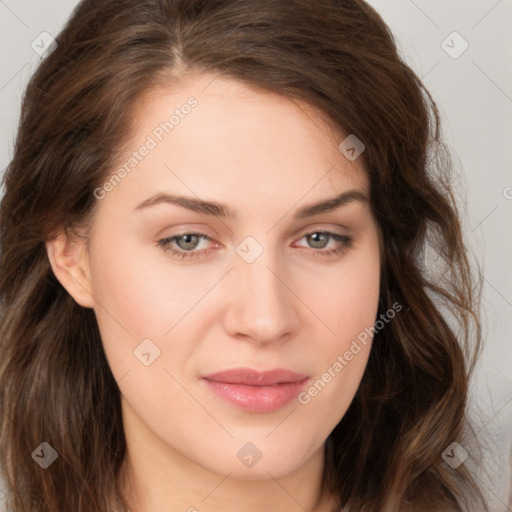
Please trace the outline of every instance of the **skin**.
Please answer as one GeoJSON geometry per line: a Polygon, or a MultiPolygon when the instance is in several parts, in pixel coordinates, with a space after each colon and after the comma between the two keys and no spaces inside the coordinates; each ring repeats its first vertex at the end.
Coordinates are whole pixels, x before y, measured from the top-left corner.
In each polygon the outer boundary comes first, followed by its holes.
{"type": "Polygon", "coordinates": [[[171,112],[193,96],[199,102],[127,176],[99,200],[95,216],[87,231],[88,241],[62,233],[46,244],[55,275],[78,303],[95,311],[109,364],[120,388],[128,452],[123,485],[132,512],[157,510],[204,511],[299,511],[328,510],[333,503],[329,497],[318,507],[326,438],[346,412],[356,392],[367,363],[372,340],[305,405],[295,399],[278,410],[264,413],[243,411],[209,391],[199,376],[240,366],[263,370],[283,367],[309,376],[314,383],[349,349],[356,336],[376,321],[380,274],[379,233],[369,202],[352,201],[334,210],[303,219],[294,219],[296,209],[355,189],[368,197],[369,183],[360,158],[351,163],[337,148],[347,134],[334,131],[315,111],[300,102],[258,90],[229,79],[203,74],[187,76],[174,88],[155,88],[140,100],[135,111],[133,135],[119,161],[124,163],[171,112]],[[222,202],[238,213],[236,219],[226,219],[163,203],[136,210],[137,205],[162,192],[222,202]],[[181,260],[159,245],[157,241],[189,232],[199,232],[209,237],[169,242],[174,251],[195,251],[197,257],[181,260]],[[351,245],[325,257],[315,253],[338,248],[335,238],[314,239],[305,235],[324,230],[352,238],[351,245]],[[133,353],[143,339],[149,339],[160,349],[160,355],[147,367],[133,353]],[[254,238],[264,252],[250,264],[235,251],[248,235],[254,238]],[[255,465],[247,468],[236,455],[250,441],[263,455],[255,465]]]}

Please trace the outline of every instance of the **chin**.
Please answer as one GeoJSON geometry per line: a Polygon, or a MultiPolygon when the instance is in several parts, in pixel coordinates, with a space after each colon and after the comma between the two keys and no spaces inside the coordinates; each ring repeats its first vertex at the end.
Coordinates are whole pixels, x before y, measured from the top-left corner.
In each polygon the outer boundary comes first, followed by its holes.
{"type": "Polygon", "coordinates": [[[218,455],[212,453],[215,463],[211,464],[212,460],[207,461],[203,460],[202,464],[211,471],[219,474],[230,475],[230,478],[242,480],[267,480],[272,477],[279,479],[295,472],[307,462],[312,454],[304,452],[306,444],[298,438],[296,444],[287,446],[277,445],[267,442],[255,440],[253,444],[249,441],[241,443],[237,440],[235,449],[229,449],[218,455]]]}

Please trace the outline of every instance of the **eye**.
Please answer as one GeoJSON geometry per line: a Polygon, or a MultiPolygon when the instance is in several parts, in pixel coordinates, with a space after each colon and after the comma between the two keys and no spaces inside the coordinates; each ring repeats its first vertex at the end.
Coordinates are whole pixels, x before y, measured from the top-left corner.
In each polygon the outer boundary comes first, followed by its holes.
{"type": "Polygon", "coordinates": [[[352,246],[352,238],[349,236],[327,231],[315,231],[304,234],[301,238],[301,240],[305,238],[312,249],[324,249],[328,244],[330,240],[334,240],[334,247],[326,250],[319,250],[309,251],[315,256],[323,256],[327,257],[339,255],[352,246]]]}
{"type": "MultiPolygon", "coordinates": [[[[211,240],[211,238],[202,233],[192,232],[188,232],[158,240],[158,246],[162,247],[164,251],[170,252],[172,256],[181,259],[190,259],[205,256],[211,252],[212,247],[201,250],[197,250],[201,240],[211,240]]],[[[352,246],[352,238],[346,235],[325,231],[313,231],[302,236],[299,240],[306,239],[310,247],[309,252],[314,256],[323,256],[328,257],[340,254],[352,246]],[[331,240],[334,241],[334,246],[329,249],[325,249],[331,240]]]]}
{"type": "MultiPolygon", "coordinates": [[[[169,251],[171,254],[179,259],[194,258],[198,256],[199,252],[194,250],[198,247],[200,239],[210,240],[210,237],[201,233],[189,232],[159,240],[158,245],[162,247],[165,251],[169,251]],[[173,242],[177,245],[179,250],[173,249],[173,242]]],[[[208,248],[207,250],[200,252],[209,252],[208,248]]]]}

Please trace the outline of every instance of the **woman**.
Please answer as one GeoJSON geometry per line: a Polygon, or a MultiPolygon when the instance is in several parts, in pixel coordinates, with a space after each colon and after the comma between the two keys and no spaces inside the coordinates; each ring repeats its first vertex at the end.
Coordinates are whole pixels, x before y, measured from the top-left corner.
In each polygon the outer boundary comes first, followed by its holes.
{"type": "Polygon", "coordinates": [[[477,486],[464,463],[463,439],[468,383],[480,343],[476,290],[448,183],[450,164],[442,146],[437,108],[418,78],[398,56],[393,37],[379,15],[363,1],[130,0],[102,2],[82,1],[27,87],[14,157],[7,171],[0,215],[2,257],[0,399],[2,418],[0,453],[12,511],[144,511],[177,510],[454,511],[486,509],[477,486]]]}

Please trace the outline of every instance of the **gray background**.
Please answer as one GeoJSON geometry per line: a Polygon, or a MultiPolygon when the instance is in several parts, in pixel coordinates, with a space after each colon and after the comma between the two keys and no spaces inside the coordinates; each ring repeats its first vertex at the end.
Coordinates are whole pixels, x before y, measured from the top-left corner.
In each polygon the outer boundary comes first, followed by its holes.
{"type": "MultiPolygon", "coordinates": [[[[441,111],[445,137],[453,152],[456,168],[463,175],[459,195],[464,212],[465,229],[468,242],[484,269],[484,321],[486,345],[472,389],[472,410],[479,427],[476,432],[486,446],[484,457],[490,476],[483,481],[494,511],[512,511],[512,504],[508,500],[511,476],[509,464],[512,438],[512,345],[510,335],[512,324],[512,282],[510,268],[512,260],[512,153],[510,149],[512,142],[512,0],[370,0],[396,35],[404,58],[423,80],[435,99],[441,111]]],[[[32,48],[33,41],[40,41],[42,31],[56,36],[77,2],[73,0],[0,0],[0,169],[5,169],[12,155],[14,136],[18,120],[22,91],[40,58],[32,48]]]]}

